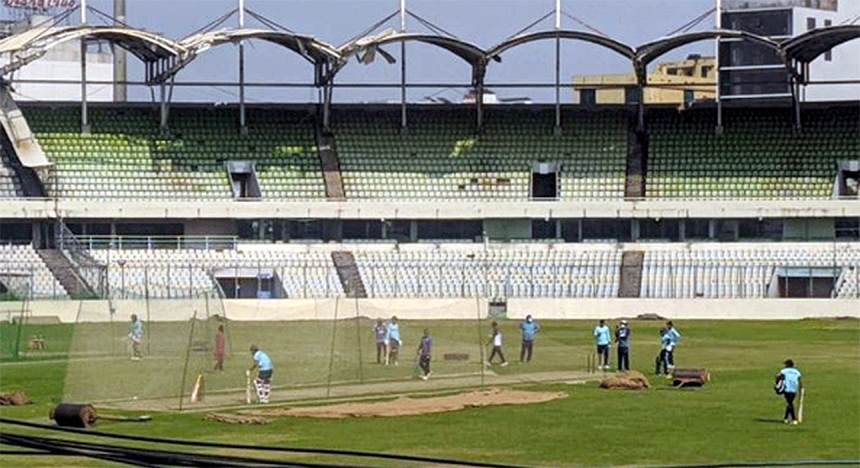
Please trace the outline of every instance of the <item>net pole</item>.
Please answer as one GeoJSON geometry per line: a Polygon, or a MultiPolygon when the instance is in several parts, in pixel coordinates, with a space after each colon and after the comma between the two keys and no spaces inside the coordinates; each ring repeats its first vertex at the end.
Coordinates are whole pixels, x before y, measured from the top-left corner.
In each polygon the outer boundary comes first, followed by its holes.
{"type": "Polygon", "coordinates": [[[362,328],[361,325],[361,319],[359,311],[359,300],[354,290],[353,292],[355,311],[356,325],[357,341],[358,353],[359,365],[358,369],[359,373],[359,382],[363,382],[363,359],[361,341],[362,328]]]}
{"type": "Polygon", "coordinates": [[[340,296],[336,296],[335,301],[334,316],[332,328],[332,335],[330,349],[330,356],[327,376],[326,389],[326,398],[330,397],[331,384],[333,365],[335,346],[336,340],[337,320],[340,296]]]}
{"type": "Polygon", "coordinates": [[[194,310],[192,318],[187,347],[186,350],[186,355],[180,389],[179,394],[179,411],[182,412],[182,403],[184,396],[184,387],[186,382],[188,366],[192,345],[194,329],[197,315],[197,310],[194,310]]]}
{"type": "Polygon", "coordinates": [[[480,359],[479,361],[481,381],[481,387],[485,387],[485,353],[483,343],[483,337],[481,320],[480,303],[480,297],[476,297],[476,313],[477,335],[479,350],[479,355],[480,359]]]}
{"type": "Polygon", "coordinates": [[[147,316],[146,323],[147,326],[145,331],[147,340],[146,339],[147,347],[147,355],[151,355],[151,349],[150,344],[152,340],[152,329],[153,325],[150,319],[151,311],[150,296],[149,291],[148,270],[149,266],[144,266],[144,280],[145,298],[146,312],[147,316]]]}
{"type": "Polygon", "coordinates": [[[15,358],[20,358],[20,345],[23,323],[25,318],[26,304],[26,295],[23,301],[22,299],[22,305],[19,318],[15,343],[15,358]]]}

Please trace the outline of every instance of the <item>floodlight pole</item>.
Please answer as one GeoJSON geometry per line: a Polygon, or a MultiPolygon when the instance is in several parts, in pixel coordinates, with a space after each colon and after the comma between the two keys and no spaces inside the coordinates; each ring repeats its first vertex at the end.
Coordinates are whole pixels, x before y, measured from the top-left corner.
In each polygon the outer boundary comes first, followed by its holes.
{"type": "Polygon", "coordinates": [[[561,0],[556,0],[555,15],[555,24],[556,36],[555,40],[556,44],[555,55],[555,125],[554,130],[555,134],[561,134],[561,104],[560,100],[561,78],[560,57],[561,49],[561,38],[558,32],[561,28],[561,0]]]}
{"type": "MultiPolygon", "coordinates": [[[[401,129],[404,133],[408,128],[406,101],[407,99],[406,84],[406,45],[405,41],[401,41],[401,129]]],[[[400,31],[403,35],[406,31],[407,24],[406,13],[406,0],[400,0],[400,31]]]]}
{"type": "MultiPolygon", "coordinates": [[[[88,122],[87,103],[87,91],[86,86],[87,78],[87,51],[86,38],[85,36],[81,38],[80,48],[81,60],[81,134],[90,134],[90,126],[88,122]]],[[[87,25],[87,4],[86,0],[82,0],[80,5],[81,19],[81,25],[87,25]]]]}
{"type": "MultiPolygon", "coordinates": [[[[718,35],[715,42],[715,99],[717,107],[717,121],[715,130],[717,134],[723,134],[722,115],[722,105],[720,83],[720,38],[718,35]]],[[[722,0],[716,0],[716,12],[715,25],[717,30],[722,30],[722,0]]]]}
{"type": "MultiPolygon", "coordinates": [[[[245,104],[245,78],[244,55],[244,41],[240,41],[239,45],[239,119],[240,131],[242,135],[247,134],[245,104]]],[[[240,29],[244,29],[245,23],[245,13],[244,0],[238,0],[239,4],[238,14],[239,26],[240,29]]]]}

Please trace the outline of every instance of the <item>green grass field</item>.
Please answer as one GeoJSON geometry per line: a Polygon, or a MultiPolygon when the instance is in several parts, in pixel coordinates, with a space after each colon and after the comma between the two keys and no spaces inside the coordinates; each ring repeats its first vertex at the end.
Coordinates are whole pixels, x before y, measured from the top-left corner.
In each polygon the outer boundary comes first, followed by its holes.
{"type": "MultiPolygon", "coordinates": [[[[471,409],[453,413],[399,418],[332,420],[279,419],[265,426],[226,425],[202,420],[202,413],[157,413],[150,424],[99,423],[99,431],[208,441],[315,448],[331,448],[536,466],[610,466],[691,464],[801,460],[860,460],[860,320],[807,320],[778,322],[740,321],[685,321],[676,324],[684,337],[676,353],[677,367],[703,367],[711,372],[713,382],[697,390],[673,390],[664,379],[651,379],[656,388],[639,392],[614,392],[599,389],[595,381],[581,386],[561,383],[519,385],[526,389],[564,391],[569,397],[545,404],[471,409]],[[802,426],[782,425],[783,401],[772,391],[772,378],[786,358],[793,358],[802,372],[807,393],[802,426]]],[[[279,386],[324,384],[330,362],[333,383],[409,379],[412,355],[422,328],[430,327],[435,338],[434,371],[440,375],[478,371],[479,338],[487,339],[488,323],[445,321],[403,323],[407,366],[376,366],[369,320],[357,325],[354,321],[277,323],[253,322],[229,323],[229,336],[233,351],[224,374],[207,373],[207,387],[215,391],[241,387],[248,361],[247,344],[255,342],[272,355],[276,369],[274,384],[279,386]],[[471,363],[444,363],[439,357],[446,352],[470,352],[471,363]]],[[[0,390],[24,389],[36,404],[24,407],[2,407],[2,416],[45,421],[51,407],[75,393],[96,400],[128,397],[128,388],[149,388],[150,396],[175,394],[189,336],[200,337],[186,323],[150,324],[150,352],[141,363],[129,363],[119,340],[126,329],[111,330],[102,325],[43,325],[41,331],[55,346],[49,358],[30,351],[23,360],[4,354],[0,367],[0,390]]],[[[587,353],[592,349],[591,321],[544,321],[536,345],[536,356],[530,365],[519,364],[516,321],[503,324],[510,367],[493,371],[512,374],[559,370],[584,370],[587,353]]],[[[633,322],[632,367],[651,377],[661,322],[633,322]]],[[[76,459],[1,455],[1,466],[110,466],[103,463],[76,459]]],[[[210,366],[209,352],[193,352],[191,368],[210,366]]],[[[9,325],[2,325],[0,337],[15,336],[9,325]]],[[[28,432],[22,429],[2,425],[2,431],[28,432]]],[[[397,466],[404,465],[372,461],[372,465],[397,466]]]]}

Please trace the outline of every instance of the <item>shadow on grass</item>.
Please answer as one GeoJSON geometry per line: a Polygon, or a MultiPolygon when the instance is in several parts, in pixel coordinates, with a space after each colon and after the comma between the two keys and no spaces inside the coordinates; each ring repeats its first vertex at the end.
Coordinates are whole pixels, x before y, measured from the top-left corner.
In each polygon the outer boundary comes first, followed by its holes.
{"type": "Polygon", "coordinates": [[[756,422],[765,423],[773,423],[784,424],[784,421],[781,419],[774,419],[760,418],[756,418],[755,420],[756,422]]]}

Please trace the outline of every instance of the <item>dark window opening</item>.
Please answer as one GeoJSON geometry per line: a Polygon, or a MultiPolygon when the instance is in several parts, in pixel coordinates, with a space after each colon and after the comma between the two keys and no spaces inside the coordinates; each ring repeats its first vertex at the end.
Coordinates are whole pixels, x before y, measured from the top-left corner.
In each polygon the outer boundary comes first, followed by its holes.
{"type": "Polygon", "coordinates": [[[779,297],[788,298],[832,298],[834,291],[834,287],[841,272],[839,268],[803,267],[785,267],[778,269],[777,278],[779,297]]]}
{"type": "Polygon", "coordinates": [[[551,199],[553,200],[557,198],[557,175],[555,171],[547,174],[533,173],[532,176],[532,198],[537,199],[551,199]]]}
{"type": "Polygon", "coordinates": [[[580,90],[580,98],[581,104],[588,107],[592,107],[597,104],[596,93],[596,89],[589,88],[580,90]]]}
{"type": "Polygon", "coordinates": [[[548,220],[535,219],[531,221],[532,239],[556,239],[556,220],[548,220]]]}
{"type": "Polygon", "coordinates": [[[641,219],[639,222],[639,239],[644,240],[659,240],[678,241],[680,238],[679,231],[680,221],[664,219],[659,221],[651,219],[641,219]]]}
{"type": "Polygon", "coordinates": [[[418,237],[421,239],[465,239],[474,240],[482,237],[483,227],[483,221],[479,220],[445,221],[437,221],[418,221],[418,237]]]}

